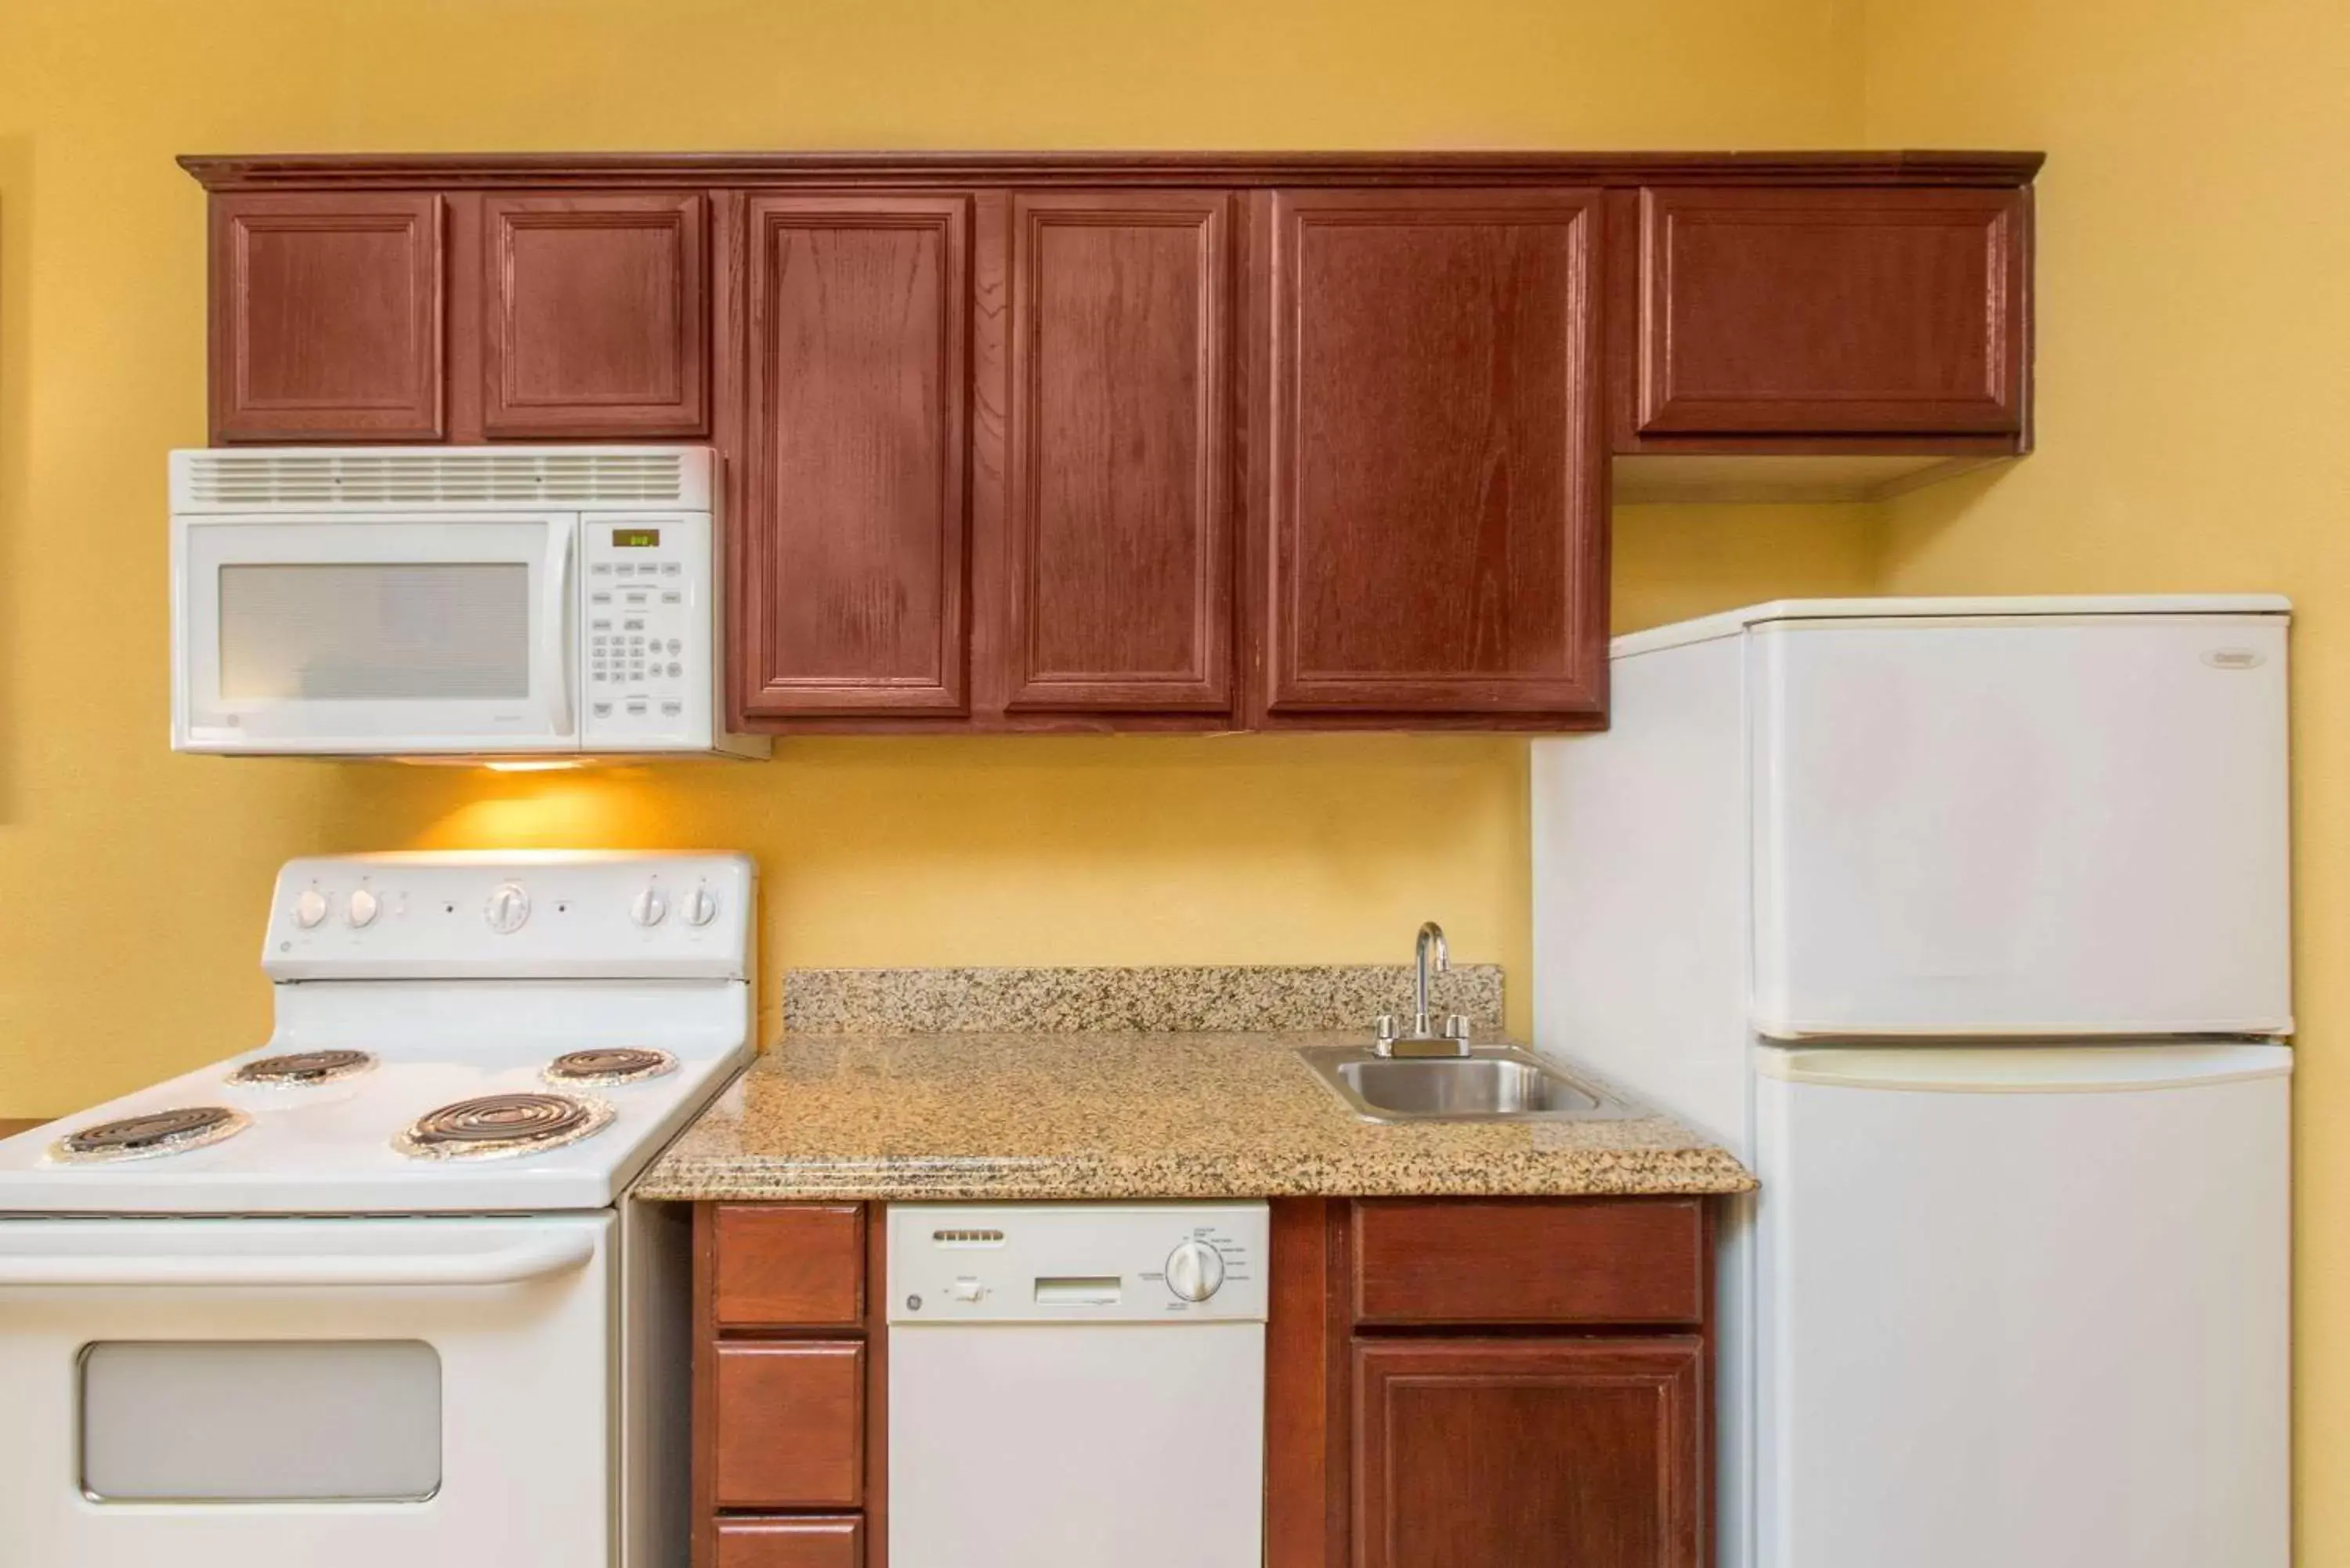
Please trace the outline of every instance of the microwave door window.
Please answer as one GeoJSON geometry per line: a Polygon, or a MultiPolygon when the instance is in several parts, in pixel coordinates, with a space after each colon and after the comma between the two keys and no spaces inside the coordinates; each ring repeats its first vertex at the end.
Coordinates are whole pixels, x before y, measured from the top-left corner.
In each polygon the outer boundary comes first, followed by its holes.
{"type": "Polygon", "coordinates": [[[219,567],[220,695],[229,701],[521,701],[529,697],[531,588],[526,563],[234,564],[219,567]]]}

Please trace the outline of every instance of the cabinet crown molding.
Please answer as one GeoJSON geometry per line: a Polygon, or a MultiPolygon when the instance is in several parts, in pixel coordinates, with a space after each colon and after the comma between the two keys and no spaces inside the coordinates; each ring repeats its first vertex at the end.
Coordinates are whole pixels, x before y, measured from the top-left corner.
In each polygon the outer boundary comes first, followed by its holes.
{"type": "Polygon", "coordinates": [[[1436,151],[1366,150],[1340,151],[942,151],[536,153],[332,153],[187,155],[178,162],[210,192],[414,187],[557,189],[573,182],[601,187],[784,187],[827,184],[1099,185],[1212,183],[1241,186],[1482,182],[1590,185],[1739,184],[2018,186],[2031,182],[2044,160],[2042,152],[1966,151],[1650,152],[1586,152],[1522,150],[1436,151]]]}

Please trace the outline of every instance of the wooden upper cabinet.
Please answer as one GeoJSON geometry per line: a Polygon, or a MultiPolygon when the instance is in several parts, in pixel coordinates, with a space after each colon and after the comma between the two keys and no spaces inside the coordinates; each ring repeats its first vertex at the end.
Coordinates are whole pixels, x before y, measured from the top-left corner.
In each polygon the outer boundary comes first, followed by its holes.
{"type": "Polygon", "coordinates": [[[211,423],[215,441],[432,441],[442,434],[443,211],[440,195],[352,192],[290,194],[224,193],[211,203],[211,423]]]}
{"type": "Polygon", "coordinates": [[[1228,711],[1232,705],[1232,504],[1227,462],[1230,193],[1176,190],[1014,197],[1007,564],[1010,676],[1007,707],[1047,710],[1228,711]]]}
{"type": "Polygon", "coordinates": [[[707,431],[706,198],[691,193],[490,196],[484,202],[484,319],[481,348],[484,431],[494,438],[602,437],[622,440],[703,435],[707,431]]]}
{"type": "Polygon", "coordinates": [[[1575,1568],[1698,1568],[1704,1560],[1704,1344],[1693,1336],[1667,1339],[1558,1338],[1357,1340],[1353,1349],[1355,1568],[1491,1568],[1498,1564],[1570,1563],[1575,1568]]]}
{"type": "Polygon", "coordinates": [[[746,514],[741,521],[742,587],[733,664],[745,713],[757,718],[958,715],[967,708],[966,341],[969,309],[969,197],[908,193],[872,196],[764,195],[748,202],[746,514]]]}
{"type": "Polygon", "coordinates": [[[1635,420],[1640,435],[2001,435],[2023,430],[2028,342],[2029,192],[2022,189],[1805,188],[1654,187],[1641,192],[1638,262],[1640,282],[1635,420]]]}
{"type": "Polygon", "coordinates": [[[1600,196],[1591,189],[1517,188],[1484,190],[1320,189],[1276,192],[1270,202],[1269,386],[1263,398],[1262,593],[1263,706],[1274,720],[1327,715],[1591,717],[1604,710],[1607,589],[1595,275],[1600,196]]]}

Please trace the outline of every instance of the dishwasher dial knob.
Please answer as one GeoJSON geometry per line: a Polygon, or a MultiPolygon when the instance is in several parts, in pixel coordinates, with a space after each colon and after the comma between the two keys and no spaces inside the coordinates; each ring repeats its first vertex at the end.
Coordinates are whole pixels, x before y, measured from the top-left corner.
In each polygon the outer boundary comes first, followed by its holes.
{"type": "Polygon", "coordinates": [[[1202,1303],[1215,1294],[1224,1281],[1225,1264],[1222,1256],[1211,1243],[1191,1239],[1178,1245],[1170,1255],[1165,1265],[1165,1277],[1170,1289],[1181,1300],[1202,1303]]]}
{"type": "Polygon", "coordinates": [[[685,896],[682,905],[682,912],[689,924],[697,927],[706,926],[715,919],[719,912],[719,902],[716,895],[705,888],[698,888],[685,896]]]}
{"type": "Polygon", "coordinates": [[[307,888],[298,895],[293,909],[293,916],[298,926],[305,929],[314,929],[327,918],[329,905],[325,896],[316,888],[307,888]]]}
{"type": "Polygon", "coordinates": [[[656,887],[648,887],[634,897],[629,907],[630,918],[640,927],[650,928],[660,925],[668,915],[669,906],[661,891],[656,887]]]}
{"type": "Polygon", "coordinates": [[[355,929],[362,929],[370,925],[378,916],[380,906],[378,898],[369,889],[360,888],[350,894],[346,905],[346,918],[349,925],[355,929]]]}
{"type": "Polygon", "coordinates": [[[511,934],[520,929],[527,921],[530,912],[530,903],[525,889],[517,883],[507,882],[498,886],[490,894],[484,911],[485,919],[491,929],[501,934],[511,934]]]}

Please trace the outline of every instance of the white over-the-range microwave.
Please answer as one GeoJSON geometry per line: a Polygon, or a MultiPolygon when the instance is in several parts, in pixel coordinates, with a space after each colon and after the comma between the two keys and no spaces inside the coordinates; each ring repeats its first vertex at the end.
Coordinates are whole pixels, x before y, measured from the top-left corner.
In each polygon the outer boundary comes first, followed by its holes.
{"type": "Polygon", "coordinates": [[[724,603],[717,456],[704,447],[422,447],[181,450],[171,453],[173,747],[183,752],[482,760],[767,754],[767,741],[724,732],[724,603]]]}

